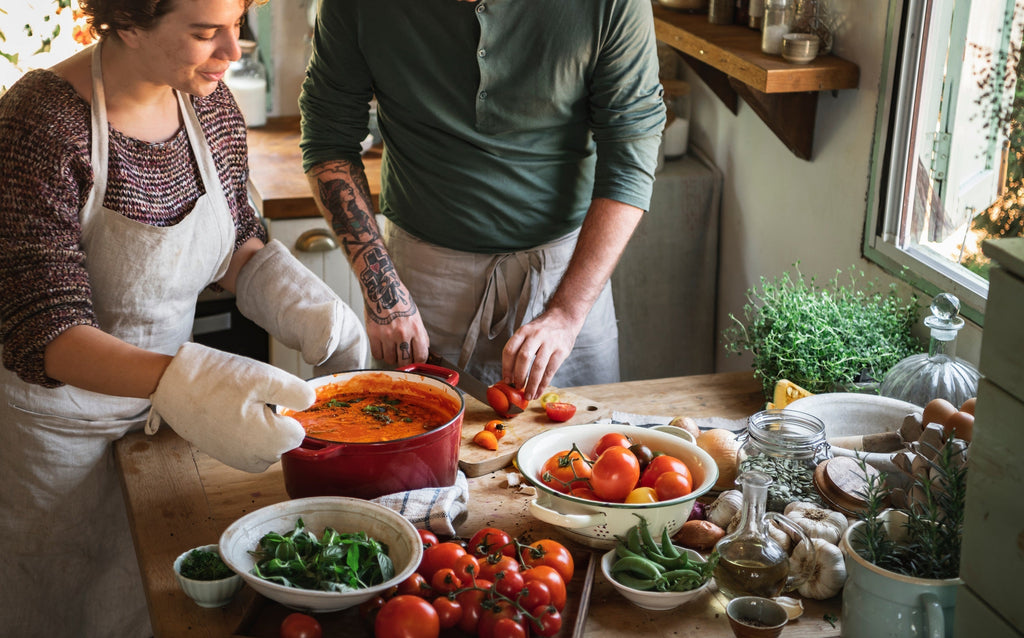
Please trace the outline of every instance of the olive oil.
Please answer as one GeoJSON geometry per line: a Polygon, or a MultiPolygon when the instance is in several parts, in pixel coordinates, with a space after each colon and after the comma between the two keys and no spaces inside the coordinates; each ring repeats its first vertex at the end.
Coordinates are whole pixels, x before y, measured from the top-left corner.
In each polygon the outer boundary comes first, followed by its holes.
{"type": "Polygon", "coordinates": [[[740,596],[757,596],[772,598],[780,595],[785,587],[789,573],[789,565],[787,555],[779,550],[777,545],[771,546],[754,541],[745,540],[732,543],[728,546],[727,551],[722,553],[714,574],[717,585],[724,595],[730,598],[740,596]]]}

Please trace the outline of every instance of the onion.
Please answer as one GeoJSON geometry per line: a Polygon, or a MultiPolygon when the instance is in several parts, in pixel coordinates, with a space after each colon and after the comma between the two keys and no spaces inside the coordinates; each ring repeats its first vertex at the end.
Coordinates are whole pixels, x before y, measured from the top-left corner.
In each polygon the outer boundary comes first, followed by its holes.
{"type": "Polygon", "coordinates": [[[719,470],[719,478],[713,487],[717,490],[726,490],[734,488],[738,470],[737,452],[742,445],[734,433],[725,429],[717,428],[700,433],[695,443],[713,458],[719,470]]]}

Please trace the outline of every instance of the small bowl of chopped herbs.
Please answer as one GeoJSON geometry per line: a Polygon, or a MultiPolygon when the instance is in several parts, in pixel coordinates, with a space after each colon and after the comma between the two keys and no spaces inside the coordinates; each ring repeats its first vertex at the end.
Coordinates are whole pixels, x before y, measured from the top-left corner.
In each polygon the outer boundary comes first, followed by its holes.
{"type": "Polygon", "coordinates": [[[175,575],[183,591],[201,607],[214,608],[226,605],[242,587],[244,581],[221,558],[217,544],[211,544],[192,549],[179,555],[173,565],[175,575]]]}

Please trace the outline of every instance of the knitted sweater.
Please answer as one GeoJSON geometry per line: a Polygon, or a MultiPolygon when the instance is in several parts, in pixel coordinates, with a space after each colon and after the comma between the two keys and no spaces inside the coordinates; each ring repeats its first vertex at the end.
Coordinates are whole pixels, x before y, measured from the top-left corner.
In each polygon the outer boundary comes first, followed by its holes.
{"type": "MultiPolygon", "coordinates": [[[[43,356],[47,344],[68,328],[78,325],[97,326],[80,237],[79,214],[94,183],[91,162],[91,108],[64,79],[49,71],[37,70],[25,74],[0,100],[0,336],[4,366],[16,372],[25,381],[53,388],[61,384],[44,373],[43,356]]],[[[167,142],[155,144],[132,139],[111,128],[105,206],[135,221],[156,226],[173,226],[185,218],[205,191],[184,127],[167,142]]],[[[248,174],[245,122],[227,87],[221,83],[210,96],[192,99],[236,224],[236,248],[254,236],[265,240],[265,232],[247,198],[246,183],[248,174]]]]}

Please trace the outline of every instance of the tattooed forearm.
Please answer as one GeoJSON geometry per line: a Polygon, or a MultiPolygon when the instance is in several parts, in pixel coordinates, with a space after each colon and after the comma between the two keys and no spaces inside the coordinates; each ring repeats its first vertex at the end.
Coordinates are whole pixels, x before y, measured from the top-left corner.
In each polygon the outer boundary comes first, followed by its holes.
{"type": "Polygon", "coordinates": [[[367,307],[372,320],[379,324],[388,324],[400,317],[411,316],[416,313],[416,306],[400,284],[391,259],[379,247],[371,247],[364,253],[365,267],[359,274],[360,281],[367,292],[367,307]],[[408,306],[403,312],[394,310],[399,306],[408,306]]]}
{"type": "Polygon", "coordinates": [[[364,170],[359,166],[347,161],[341,160],[327,163],[314,169],[312,174],[316,179],[319,198],[322,204],[327,211],[332,228],[343,244],[347,253],[351,255],[359,246],[379,240],[373,221],[373,213],[370,207],[369,189],[364,170]]]}

